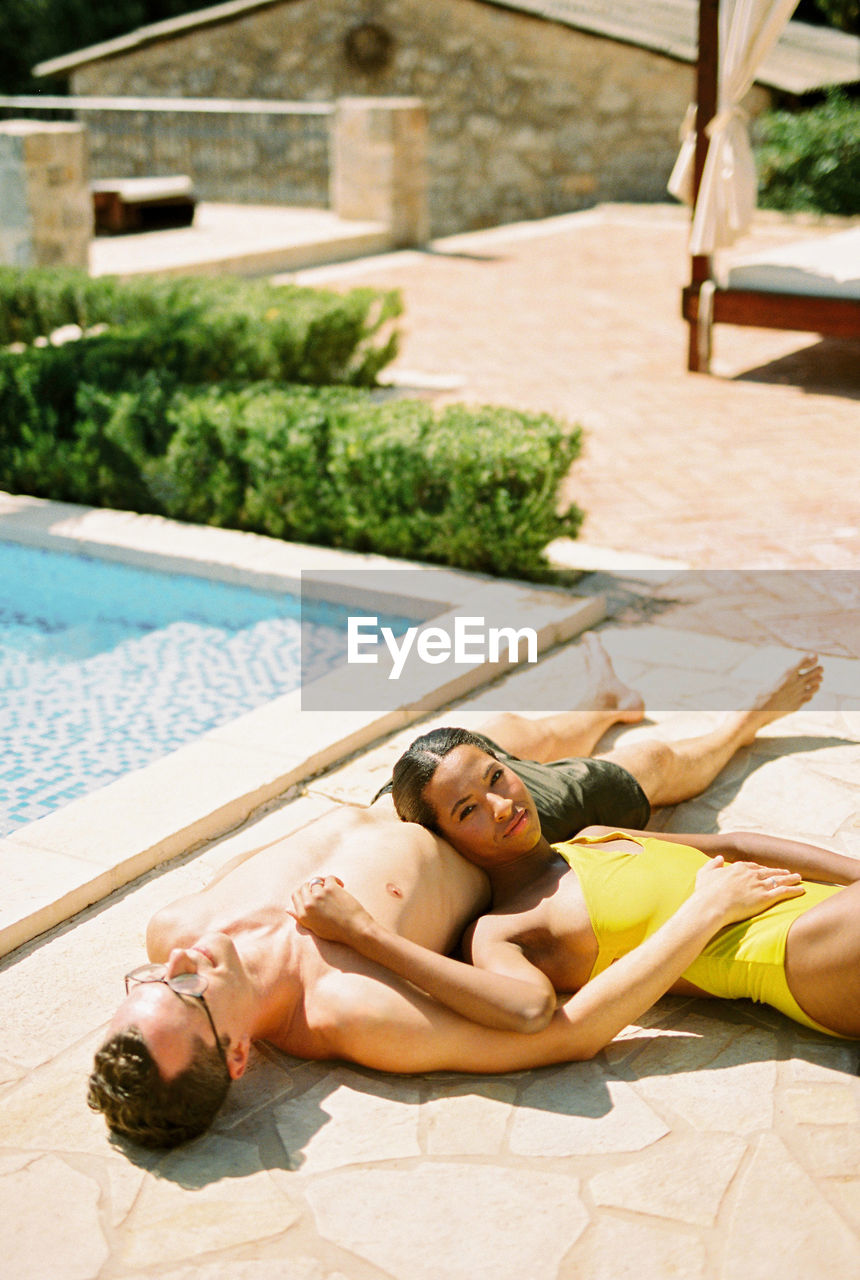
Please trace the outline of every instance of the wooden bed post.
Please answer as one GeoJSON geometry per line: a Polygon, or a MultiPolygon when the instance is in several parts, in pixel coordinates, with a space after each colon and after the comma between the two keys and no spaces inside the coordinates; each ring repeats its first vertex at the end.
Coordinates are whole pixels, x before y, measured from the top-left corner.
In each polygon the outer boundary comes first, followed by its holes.
{"type": "MultiPolygon", "coordinates": [[[[712,252],[691,255],[691,278],[682,295],[682,315],[688,326],[688,370],[705,373],[709,372],[713,323],[803,331],[837,338],[860,338],[860,292],[833,287],[838,284],[831,269],[824,267],[811,291],[791,292],[787,285],[781,288],[729,279],[719,288],[713,277],[712,252]]],[[[705,129],[717,113],[720,0],[699,0],[699,42],[696,76],[696,97],[695,152],[693,170],[693,215],[700,196],[703,173],[710,143],[705,129]]]]}
{"type": "MultiPolygon", "coordinates": [[[[709,141],[705,128],[717,113],[717,92],[719,45],[719,0],[699,0],[698,47],[696,82],[696,142],[693,183],[693,213],[696,207],[709,141]]],[[[709,318],[705,323],[703,344],[699,318],[702,284],[712,277],[711,255],[693,255],[691,262],[691,284],[685,292],[684,309],[688,319],[688,370],[708,372],[711,343],[711,326],[709,318]]]]}

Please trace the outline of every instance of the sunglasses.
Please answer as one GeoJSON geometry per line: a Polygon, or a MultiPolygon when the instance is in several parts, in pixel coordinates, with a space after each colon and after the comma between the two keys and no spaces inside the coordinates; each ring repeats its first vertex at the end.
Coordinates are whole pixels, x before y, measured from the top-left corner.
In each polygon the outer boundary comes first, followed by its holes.
{"type": "Polygon", "coordinates": [[[126,993],[129,994],[131,987],[136,984],[157,982],[165,984],[180,997],[190,997],[200,1003],[208,1018],[225,1071],[230,1074],[225,1052],[219,1036],[209,1007],[203,994],[208,986],[208,978],[196,972],[179,973],[169,977],[165,964],[150,963],[139,966],[124,976],[126,993]]]}

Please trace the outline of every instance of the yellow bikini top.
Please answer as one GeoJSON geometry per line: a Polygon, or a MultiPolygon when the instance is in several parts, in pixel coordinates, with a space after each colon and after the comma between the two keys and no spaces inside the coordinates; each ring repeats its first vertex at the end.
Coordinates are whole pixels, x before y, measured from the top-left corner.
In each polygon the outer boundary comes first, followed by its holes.
{"type": "Polygon", "coordinates": [[[707,856],[694,848],[649,837],[634,837],[618,831],[599,837],[581,837],[555,846],[579,879],[599,949],[592,977],[654,933],[677,909],[693,890],[697,873],[708,860],[707,856]],[[624,840],[638,848],[610,849],[600,847],[612,840],[624,840]]]}

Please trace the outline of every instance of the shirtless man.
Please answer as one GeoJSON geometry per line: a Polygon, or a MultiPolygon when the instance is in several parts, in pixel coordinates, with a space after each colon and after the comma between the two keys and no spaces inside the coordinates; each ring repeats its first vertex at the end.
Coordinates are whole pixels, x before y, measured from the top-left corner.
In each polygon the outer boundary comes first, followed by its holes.
{"type": "MultiPolygon", "coordinates": [[[[661,997],[721,925],[760,910],[778,897],[796,894],[797,877],[738,865],[717,869],[655,936],[561,1006],[545,1029],[530,1035],[477,1025],[419,992],[415,987],[342,944],[325,940],[299,927],[288,911],[297,887],[332,877],[346,883],[371,914],[388,929],[439,954],[453,950],[466,924],[489,905],[488,882],[483,872],[460,857],[445,841],[416,825],[401,823],[387,797],[369,809],[344,806],[305,827],[226,866],[207,887],[160,910],[147,927],[148,964],[127,975],[127,996],[111,1022],[90,1080],[89,1101],[115,1131],[150,1146],[172,1146],[206,1130],[233,1080],[245,1072],[253,1039],[264,1039],[290,1054],[311,1059],[346,1059],[380,1070],[415,1073],[443,1069],[493,1073],[591,1056],[661,997]]],[[[750,711],[733,715],[711,734],[669,745],[655,741],[652,754],[643,742],[607,753],[605,759],[628,767],[654,803],[672,803],[705,787],[739,746],[751,741],[758,729],[805,703],[818,688],[822,671],[812,657],[794,665],[750,711]],[[661,761],[671,780],[665,786],[657,777],[661,761]]],[[[642,719],[642,701],[620,683],[599,646],[591,639],[588,652],[597,689],[590,708],[532,721],[505,715],[486,728],[503,747],[547,760],[570,752],[586,753],[612,724],[642,719]]]]}

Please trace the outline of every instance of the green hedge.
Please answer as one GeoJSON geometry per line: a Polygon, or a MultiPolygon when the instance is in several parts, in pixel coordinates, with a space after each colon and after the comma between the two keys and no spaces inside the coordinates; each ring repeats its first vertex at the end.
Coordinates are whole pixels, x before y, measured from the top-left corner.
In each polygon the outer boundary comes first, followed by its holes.
{"type": "Polygon", "coordinates": [[[376,402],[368,391],[342,387],[318,388],[260,384],[242,387],[169,387],[151,371],[136,387],[112,391],[54,376],[55,350],[0,355],[0,474],[6,487],[38,496],[163,514],[184,520],[238,528],[284,538],[391,555],[503,575],[538,576],[545,567],[542,550],[555,536],[575,536],[583,517],[574,503],[557,512],[558,489],[581,446],[580,432],[549,417],[502,408],[450,406],[437,413],[425,401],[376,402]]]}
{"type": "Polygon", "coordinates": [[[438,413],[425,402],[375,402],[366,390],[395,352],[399,295],[364,289],[341,294],[236,280],[90,280],[83,272],[0,269],[0,382],[0,486],[35,496],[147,512],[285,538],[505,574],[538,575],[543,549],[555,536],[576,534],[582,518],[575,504],[556,512],[558,488],[580,449],[580,432],[548,417],[505,409],[452,406],[438,413]],[[47,339],[65,324],[77,324],[88,336],[61,344],[47,339]]]}
{"type": "Polygon", "coordinates": [[[63,352],[54,368],[70,361],[78,377],[110,389],[125,385],[152,368],[183,383],[272,380],[315,384],[374,385],[379,372],[396,354],[397,336],[391,325],[403,308],[398,293],[364,288],[345,293],[233,279],[154,279],[120,282],[110,277],[90,279],[84,271],[0,268],[0,347],[42,340],[64,325],[75,324],[87,331],[105,325],[108,330],[56,349],[63,352]]]}
{"type": "Polygon", "coordinates": [[[772,111],[761,114],[755,125],[756,157],[759,179],[759,205],[765,208],[850,216],[860,214],[860,102],[834,91],[823,103],[801,112],[772,111]]]}
{"type": "Polygon", "coordinates": [[[400,401],[381,406],[366,403],[346,406],[335,413],[327,471],[336,493],[340,545],[400,557],[420,559],[499,574],[531,574],[543,564],[542,549],[556,536],[576,536],[583,514],[573,505],[557,515],[558,488],[581,448],[581,429],[566,428],[552,417],[496,407],[450,406],[437,413],[425,402],[400,401]]]}

